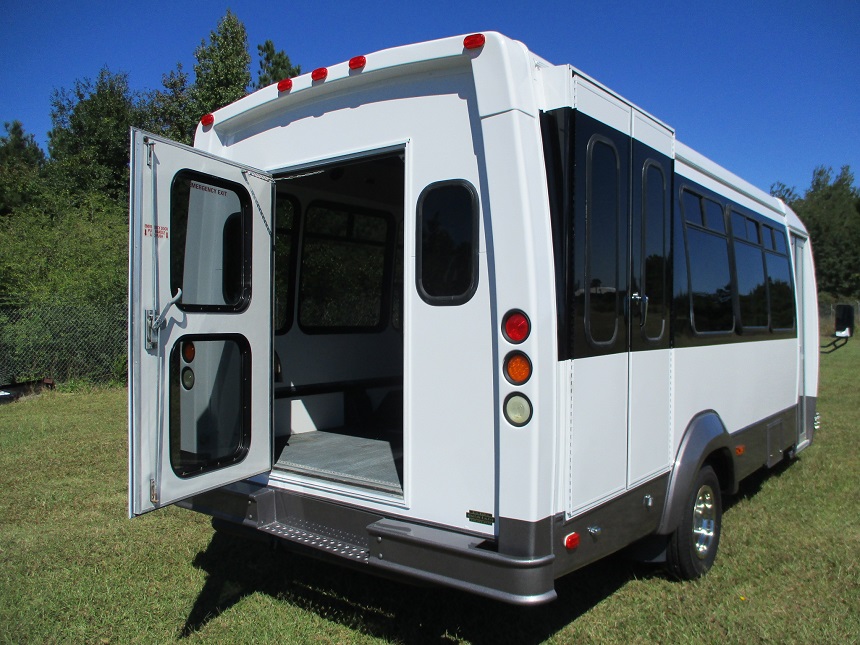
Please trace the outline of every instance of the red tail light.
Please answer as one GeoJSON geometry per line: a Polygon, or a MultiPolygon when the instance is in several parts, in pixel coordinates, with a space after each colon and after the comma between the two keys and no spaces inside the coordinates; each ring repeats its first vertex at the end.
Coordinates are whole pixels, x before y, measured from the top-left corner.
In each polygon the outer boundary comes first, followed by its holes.
{"type": "Polygon", "coordinates": [[[530,322],[528,318],[522,311],[516,310],[511,310],[505,316],[503,320],[503,332],[506,339],[515,344],[523,342],[528,336],[530,332],[530,322]]]}

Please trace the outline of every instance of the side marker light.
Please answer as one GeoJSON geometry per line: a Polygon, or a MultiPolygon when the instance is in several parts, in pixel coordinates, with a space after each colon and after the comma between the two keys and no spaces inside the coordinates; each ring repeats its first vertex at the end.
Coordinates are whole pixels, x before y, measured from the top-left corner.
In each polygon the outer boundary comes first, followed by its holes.
{"type": "Polygon", "coordinates": [[[215,118],[212,113],[209,113],[200,118],[200,123],[205,127],[209,127],[214,124],[215,118]]]}
{"type": "Polygon", "coordinates": [[[322,81],[327,78],[328,72],[327,68],[323,67],[322,68],[318,68],[312,71],[311,75],[312,81],[322,81]]]}
{"type": "Polygon", "coordinates": [[[293,82],[291,78],[286,78],[279,81],[277,85],[278,92],[286,92],[292,89],[293,82]]]}
{"type": "Polygon", "coordinates": [[[580,537],[578,533],[574,532],[567,535],[564,540],[564,545],[567,550],[574,550],[579,547],[580,541],[580,537]]]}

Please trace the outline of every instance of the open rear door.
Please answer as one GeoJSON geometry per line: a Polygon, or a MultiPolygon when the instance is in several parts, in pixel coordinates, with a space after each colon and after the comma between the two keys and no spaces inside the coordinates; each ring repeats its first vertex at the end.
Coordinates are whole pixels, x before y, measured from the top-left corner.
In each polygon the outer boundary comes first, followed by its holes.
{"type": "Polygon", "coordinates": [[[129,511],[131,517],[176,502],[180,499],[269,470],[272,462],[271,403],[272,336],[271,293],[273,182],[269,174],[224,160],[138,130],[133,130],[130,233],[129,392],[129,511]]]}

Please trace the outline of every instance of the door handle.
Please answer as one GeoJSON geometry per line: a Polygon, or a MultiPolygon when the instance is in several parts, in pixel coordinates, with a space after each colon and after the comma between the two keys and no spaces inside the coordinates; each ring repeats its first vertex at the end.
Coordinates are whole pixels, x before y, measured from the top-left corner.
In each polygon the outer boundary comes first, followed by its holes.
{"type": "Polygon", "coordinates": [[[637,292],[630,295],[631,303],[639,308],[640,323],[640,327],[644,327],[647,318],[648,310],[648,296],[637,292]]]}

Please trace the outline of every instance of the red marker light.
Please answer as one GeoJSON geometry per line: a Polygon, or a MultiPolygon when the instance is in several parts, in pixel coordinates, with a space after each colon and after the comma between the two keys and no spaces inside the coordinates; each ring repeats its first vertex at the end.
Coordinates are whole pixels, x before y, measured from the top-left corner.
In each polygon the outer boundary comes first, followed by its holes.
{"type": "Polygon", "coordinates": [[[282,93],[291,90],[293,83],[292,78],[286,78],[279,81],[277,85],[278,92],[282,93]]]}
{"type": "Polygon", "coordinates": [[[564,544],[565,548],[569,550],[574,550],[579,546],[580,542],[580,537],[578,533],[574,532],[565,537],[564,544]]]}
{"type": "Polygon", "coordinates": [[[509,341],[516,344],[525,340],[528,336],[530,332],[530,323],[528,317],[520,311],[513,310],[509,312],[504,319],[503,324],[503,330],[504,334],[509,341]]]}
{"type": "Polygon", "coordinates": [[[349,64],[349,68],[352,70],[356,70],[361,69],[366,66],[366,57],[362,55],[363,56],[357,56],[350,59],[349,64]]]}
{"type": "Polygon", "coordinates": [[[214,124],[215,118],[213,114],[209,113],[200,118],[200,123],[205,127],[209,127],[214,124]]]}
{"type": "Polygon", "coordinates": [[[328,74],[327,68],[323,67],[312,70],[311,77],[313,81],[322,81],[326,79],[328,74]]]}
{"type": "Polygon", "coordinates": [[[484,46],[486,40],[483,34],[477,33],[479,34],[473,34],[465,37],[463,43],[465,49],[469,50],[478,49],[484,46]]]}

